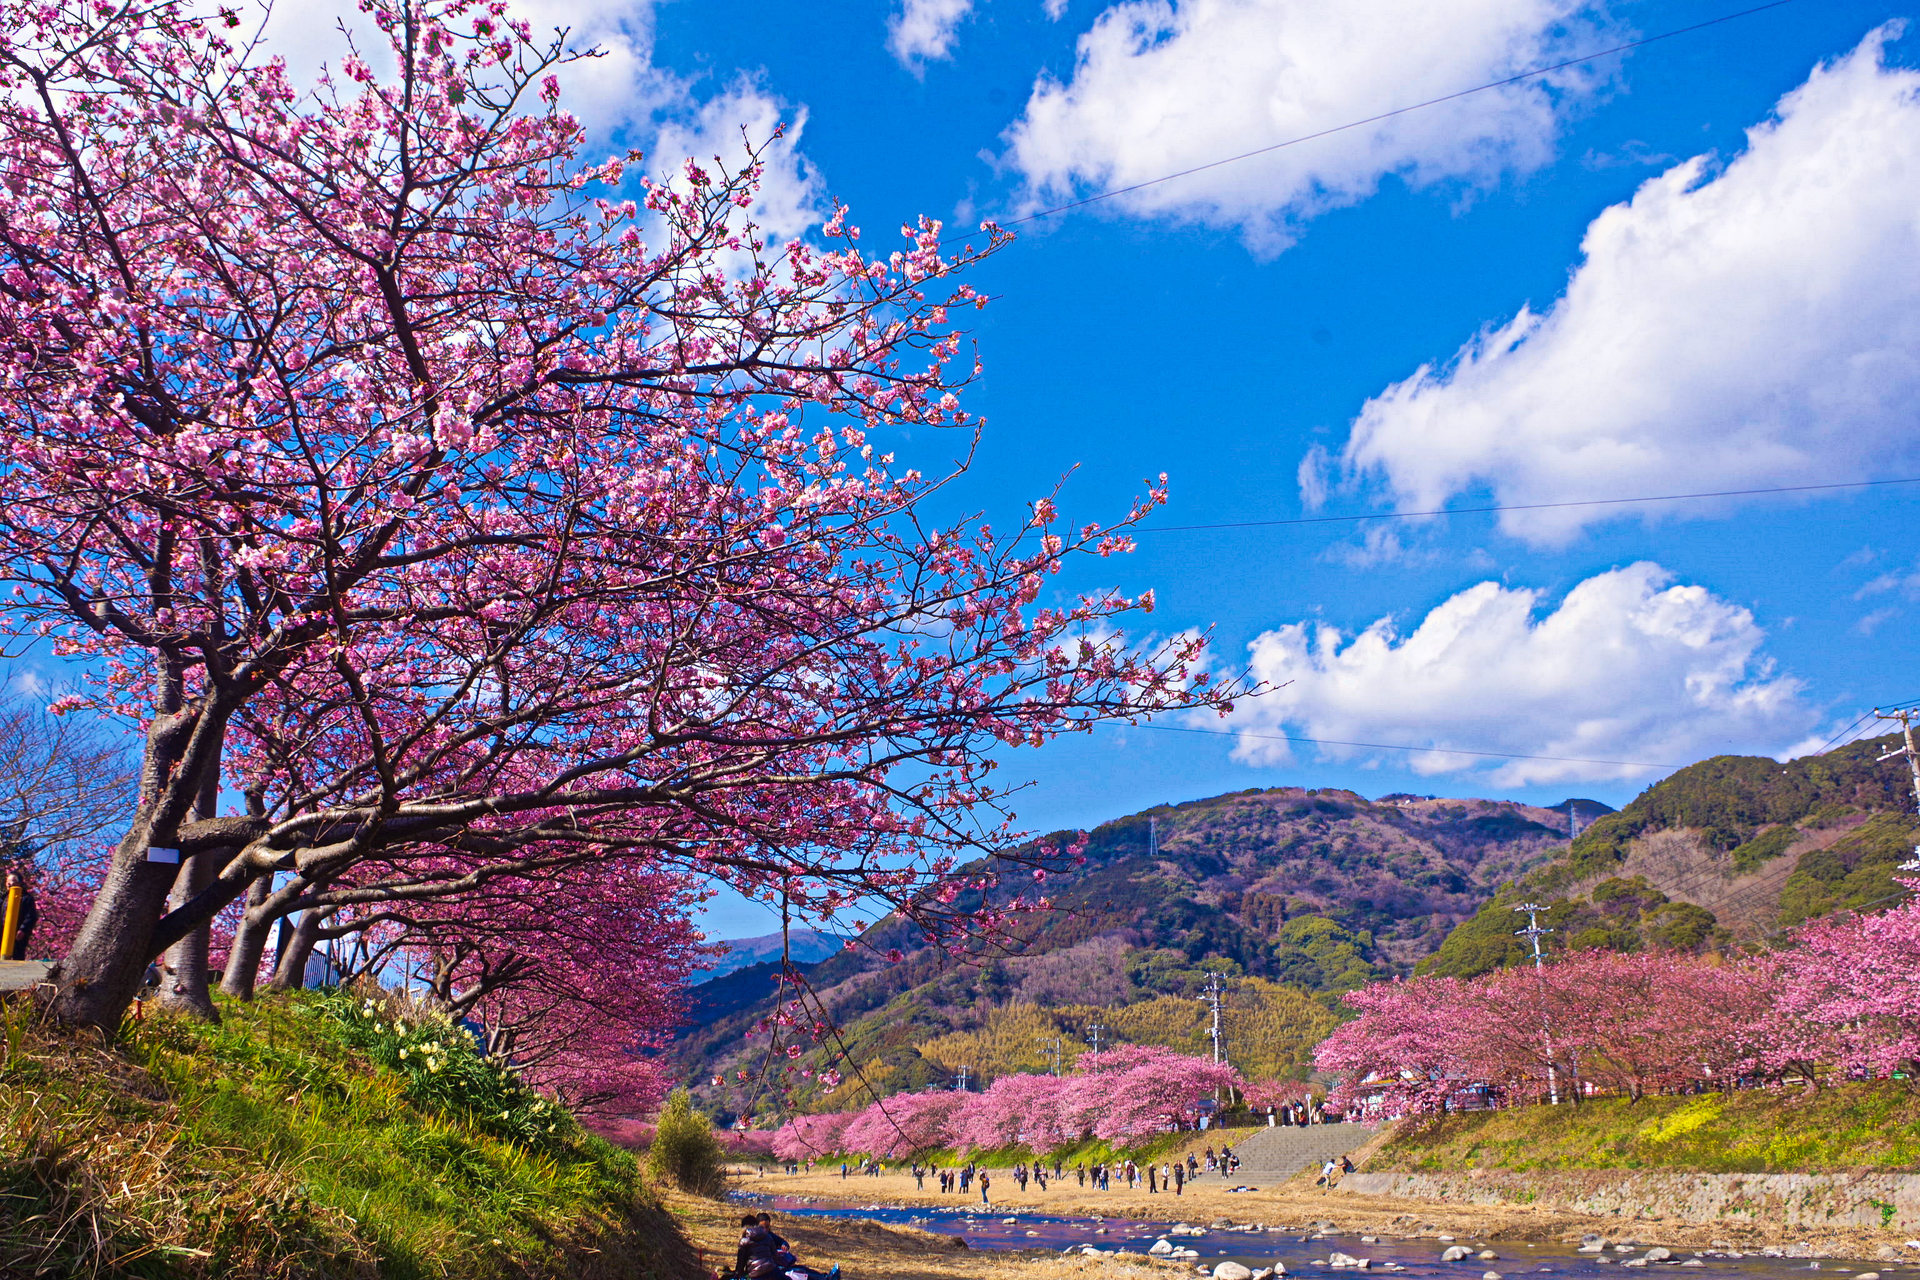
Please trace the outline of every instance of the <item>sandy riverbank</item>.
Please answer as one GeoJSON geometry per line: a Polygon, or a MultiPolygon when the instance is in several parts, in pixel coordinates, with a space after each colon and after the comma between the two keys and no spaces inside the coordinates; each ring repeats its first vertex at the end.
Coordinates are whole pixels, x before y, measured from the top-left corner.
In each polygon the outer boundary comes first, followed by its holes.
{"type": "MultiPolygon", "coordinates": [[[[1491,1241],[1574,1242],[1588,1233],[1675,1248],[1704,1249],[1721,1240],[1743,1251],[1807,1243],[1818,1256],[1872,1259],[1883,1245],[1902,1246],[1897,1234],[1860,1228],[1794,1229],[1727,1221],[1697,1222],[1678,1217],[1587,1214],[1520,1204],[1487,1205],[1321,1191],[1303,1177],[1237,1194],[1227,1188],[1236,1184],[1204,1176],[1178,1196],[1132,1191],[1089,1192],[1077,1186],[1071,1176],[1041,1191],[1031,1185],[1024,1194],[1004,1171],[994,1170],[991,1189],[993,1210],[1188,1222],[1205,1225],[1217,1219],[1301,1228],[1325,1222],[1337,1233],[1412,1238],[1452,1235],[1464,1243],[1491,1241]]],[[[736,1183],[740,1190],[776,1195],[806,1196],[845,1206],[875,1203],[956,1209],[979,1206],[977,1189],[968,1197],[916,1189],[912,1176],[901,1171],[842,1179],[837,1171],[789,1176],[772,1167],[763,1177],[748,1167],[736,1183]]]]}

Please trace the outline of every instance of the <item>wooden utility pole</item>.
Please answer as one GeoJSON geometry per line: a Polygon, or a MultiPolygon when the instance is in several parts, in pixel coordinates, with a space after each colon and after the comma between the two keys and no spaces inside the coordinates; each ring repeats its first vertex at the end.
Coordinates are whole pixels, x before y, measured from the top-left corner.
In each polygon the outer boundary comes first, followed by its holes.
{"type": "Polygon", "coordinates": [[[1899,721],[1905,745],[1891,749],[1877,759],[1883,761],[1899,756],[1905,756],[1910,771],[1917,811],[1920,811],[1920,755],[1916,755],[1916,749],[1912,719],[1915,712],[1909,709],[1901,709],[1889,712],[1882,712],[1876,708],[1873,713],[1876,719],[1899,721]]]}

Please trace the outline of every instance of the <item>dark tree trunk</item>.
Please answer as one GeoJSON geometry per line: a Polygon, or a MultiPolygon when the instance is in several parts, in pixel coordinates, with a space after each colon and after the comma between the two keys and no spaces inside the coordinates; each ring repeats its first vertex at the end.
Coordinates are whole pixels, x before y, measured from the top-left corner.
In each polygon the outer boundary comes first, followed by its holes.
{"type": "MultiPolygon", "coordinates": [[[[162,960],[164,977],[160,987],[159,1004],[164,1009],[216,1023],[220,1017],[211,997],[209,963],[212,924],[209,918],[167,949],[162,960]]],[[[179,911],[211,885],[217,873],[217,853],[206,851],[187,856],[180,868],[167,903],[170,911],[179,911]]],[[[191,813],[194,820],[205,821],[218,817],[219,775],[217,767],[204,772],[191,813]]]]}
{"type": "Polygon", "coordinates": [[[49,1008],[53,1018],[68,1025],[91,1027],[108,1036],[117,1035],[120,1023],[141,985],[150,957],[154,931],[179,868],[176,864],[147,862],[146,821],[137,819],[133,829],[121,842],[72,947],[51,976],[57,990],[49,1008]]]}
{"type": "MultiPolygon", "coordinates": [[[[210,923],[197,927],[165,952],[161,961],[163,974],[158,1002],[162,1009],[217,1023],[220,1017],[211,997],[209,977],[210,923]]],[[[185,858],[168,901],[169,910],[179,909],[211,884],[215,873],[215,854],[205,853],[185,858]]]]}
{"type": "MultiPolygon", "coordinates": [[[[155,935],[171,889],[187,878],[187,868],[174,861],[149,861],[152,846],[177,846],[179,826],[195,810],[211,816],[217,798],[224,717],[208,720],[181,707],[179,672],[168,671],[161,674],[161,710],[148,727],[142,765],[140,804],[68,953],[49,975],[56,991],[48,1006],[52,1019],[70,1026],[91,1027],[109,1038],[117,1035],[124,1015],[141,988],[145,970],[165,943],[155,935]]],[[[204,859],[208,880],[212,878],[213,858],[204,859]]]]}
{"type": "Polygon", "coordinates": [[[249,887],[245,909],[236,927],[222,979],[222,989],[228,995],[241,1000],[251,1000],[254,996],[259,970],[269,938],[277,920],[266,911],[267,900],[272,896],[272,876],[262,876],[249,887]]]}

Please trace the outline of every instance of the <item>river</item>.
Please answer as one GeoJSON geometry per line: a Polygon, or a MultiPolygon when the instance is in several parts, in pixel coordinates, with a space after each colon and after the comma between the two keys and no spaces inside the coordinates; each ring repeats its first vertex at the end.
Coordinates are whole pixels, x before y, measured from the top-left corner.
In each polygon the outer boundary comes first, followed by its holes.
{"type": "MultiPolygon", "coordinates": [[[[805,1197],[740,1193],[735,1198],[778,1215],[867,1219],[955,1236],[980,1249],[1043,1249],[1056,1254],[1074,1245],[1145,1253],[1160,1239],[1198,1252],[1187,1267],[1234,1261],[1255,1269],[1281,1264],[1294,1276],[1322,1273],[1329,1280],[1348,1271],[1328,1265],[1335,1252],[1368,1260],[1370,1271],[1390,1271],[1411,1280],[1477,1280],[1490,1270],[1509,1280],[1546,1273],[1562,1280],[1630,1280],[1642,1270],[1622,1264],[1644,1257],[1656,1241],[1641,1236],[1634,1247],[1607,1246],[1603,1254],[1579,1253],[1573,1246],[1476,1239],[1397,1238],[1319,1233],[1298,1224],[1254,1230],[1209,1227],[1204,1220],[1189,1224],[1206,1229],[1198,1236],[1168,1234],[1178,1221],[1072,1217],[1037,1213],[870,1204],[836,1204],[805,1197]],[[1473,1249],[1468,1258],[1450,1263],[1439,1260],[1450,1242],[1473,1249]],[[1498,1254],[1493,1260],[1478,1257],[1482,1249],[1498,1254]]],[[[1759,1254],[1673,1248],[1671,1260],[1650,1262],[1643,1270],[1758,1280],[1806,1279],[1810,1272],[1854,1278],[1912,1276],[1912,1269],[1837,1259],[1771,1258],[1759,1254]]],[[[1168,1267],[1169,1278],[1182,1272],[1168,1267]]]]}

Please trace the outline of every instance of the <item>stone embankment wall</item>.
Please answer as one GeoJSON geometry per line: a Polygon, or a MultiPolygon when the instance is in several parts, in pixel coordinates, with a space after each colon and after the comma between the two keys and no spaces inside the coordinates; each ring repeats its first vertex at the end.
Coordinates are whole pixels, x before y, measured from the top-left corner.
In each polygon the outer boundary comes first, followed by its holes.
{"type": "Polygon", "coordinates": [[[1475,1170],[1457,1173],[1355,1172],[1342,1179],[1340,1190],[1363,1195],[1402,1197],[1487,1205],[1532,1205],[1550,1209],[1632,1219],[1653,1218],[1804,1228],[1858,1227],[1920,1233],[1920,1174],[1880,1172],[1813,1174],[1782,1173],[1722,1174],[1612,1170],[1570,1170],[1527,1172],[1475,1170]]]}

